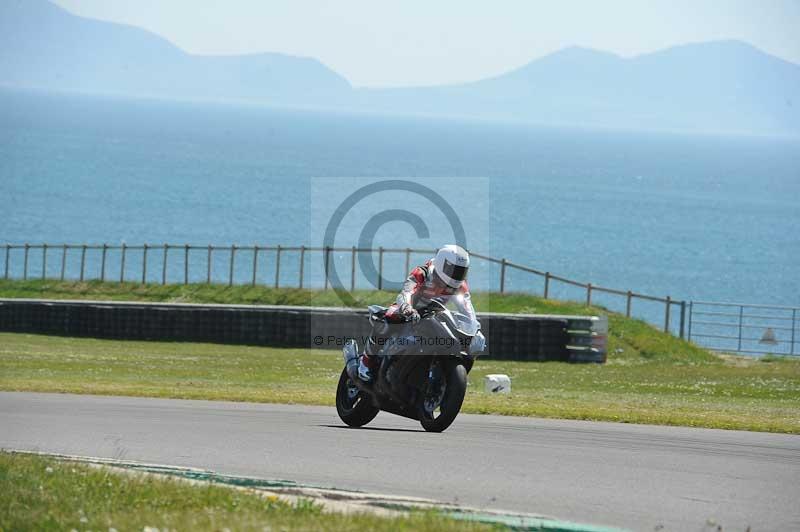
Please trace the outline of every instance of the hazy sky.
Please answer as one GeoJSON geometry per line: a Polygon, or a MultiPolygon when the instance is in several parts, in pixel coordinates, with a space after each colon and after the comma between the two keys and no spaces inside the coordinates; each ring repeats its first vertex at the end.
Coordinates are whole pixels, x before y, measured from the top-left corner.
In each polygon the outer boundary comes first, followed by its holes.
{"type": "Polygon", "coordinates": [[[58,4],[79,15],[140,26],[161,35],[192,54],[233,54],[257,52],[275,52],[316,57],[358,86],[400,86],[469,81],[508,71],[540,56],[569,45],[580,45],[631,56],[686,42],[738,38],[791,62],[800,63],[800,0],[583,0],[540,1],[406,0],[399,1],[353,0],[332,1],[288,0],[54,0],[58,4]]]}

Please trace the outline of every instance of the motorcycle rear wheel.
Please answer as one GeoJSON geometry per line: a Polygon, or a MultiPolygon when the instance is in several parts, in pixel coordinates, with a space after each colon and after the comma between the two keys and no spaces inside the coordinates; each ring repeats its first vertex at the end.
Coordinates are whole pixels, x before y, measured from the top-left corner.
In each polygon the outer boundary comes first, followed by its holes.
{"type": "Polygon", "coordinates": [[[423,403],[419,407],[419,417],[422,427],[429,432],[442,432],[450,426],[460,411],[465,396],[467,384],[467,371],[463,364],[448,361],[445,366],[443,375],[445,390],[438,407],[439,412],[430,412],[423,403]]]}
{"type": "Polygon", "coordinates": [[[350,379],[345,369],[342,371],[337,388],[336,397],[336,404],[337,412],[342,421],[349,426],[354,427],[360,427],[365,425],[374,419],[380,410],[372,404],[370,400],[363,391],[357,389],[350,379]]]}

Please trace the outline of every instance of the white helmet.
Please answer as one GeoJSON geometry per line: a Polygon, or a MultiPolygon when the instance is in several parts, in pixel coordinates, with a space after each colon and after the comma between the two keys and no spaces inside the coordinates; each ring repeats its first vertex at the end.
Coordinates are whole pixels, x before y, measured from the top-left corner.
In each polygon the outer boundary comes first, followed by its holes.
{"type": "Polygon", "coordinates": [[[434,272],[446,284],[452,288],[458,288],[466,277],[470,262],[469,255],[466,250],[456,245],[446,245],[437,251],[436,255],[433,260],[434,272]]]}

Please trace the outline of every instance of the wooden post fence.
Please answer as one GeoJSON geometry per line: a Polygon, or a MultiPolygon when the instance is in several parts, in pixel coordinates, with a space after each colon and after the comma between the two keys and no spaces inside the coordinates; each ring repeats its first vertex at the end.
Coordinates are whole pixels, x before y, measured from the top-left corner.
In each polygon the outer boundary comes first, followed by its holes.
{"type": "Polygon", "coordinates": [[[206,280],[207,284],[211,284],[212,262],[212,254],[213,246],[208,245],[207,252],[207,278],[206,280]]]}
{"type": "Polygon", "coordinates": [[[27,280],[28,274],[28,266],[29,248],[29,244],[25,242],[24,247],[24,255],[23,276],[23,280],[27,280]]]}
{"type": "Polygon", "coordinates": [[[143,244],[142,267],[142,284],[146,284],[147,268],[147,262],[148,244],[143,244]]]}
{"type": "Polygon", "coordinates": [[[276,252],[276,264],[275,281],[274,285],[276,289],[280,287],[280,270],[281,254],[282,248],[281,250],[281,245],[278,245],[276,252]]]}
{"type": "Polygon", "coordinates": [[[304,245],[300,248],[299,269],[299,288],[302,289],[304,282],[304,273],[305,253],[306,249],[304,245]]]}
{"type": "Polygon", "coordinates": [[[351,250],[351,277],[350,290],[353,291],[355,290],[355,286],[356,264],[356,249],[354,245],[351,250]]]}
{"type": "Polygon", "coordinates": [[[124,282],[125,267],[126,259],[126,255],[127,247],[124,242],[121,247],[121,256],[120,275],[119,282],[122,283],[124,282]]]}
{"type": "Polygon", "coordinates": [[[85,261],[87,248],[86,244],[82,245],[81,255],[80,268],[80,281],[82,282],[84,281],[85,261]]]}
{"type": "Polygon", "coordinates": [[[670,321],[671,303],[671,299],[669,295],[666,298],[665,317],[664,332],[669,332],[670,321]]]}
{"type": "Polygon", "coordinates": [[[325,245],[324,252],[324,290],[327,291],[329,283],[329,267],[330,247],[325,245]]]}
{"type": "Polygon", "coordinates": [[[251,285],[254,286],[256,285],[257,275],[258,255],[259,249],[257,245],[254,245],[253,250],[252,276],[251,285]]]}
{"type": "Polygon", "coordinates": [[[101,282],[105,282],[105,277],[106,261],[107,251],[108,247],[106,243],[104,243],[102,247],[101,268],[101,282]]]}
{"type": "Polygon", "coordinates": [[[45,243],[42,248],[42,272],[41,279],[44,280],[46,279],[47,261],[47,253],[48,245],[45,243]]]}
{"type": "Polygon", "coordinates": [[[162,272],[162,285],[166,285],[167,271],[168,253],[169,245],[165,243],[163,249],[162,272]]]}
{"type": "Polygon", "coordinates": [[[382,290],[383,286],[383,261],[384,249],[381,245],[379,248],[379,258],[378,281],[378,291],[382,290]]]}
{"type": "MultiPolygon", "coordinates": [[[[594,291],[625,297],[625,317],[632,318],[632,305],[634,297],[664,304],[663,331],[669,332],[672,325],[672,305],[679,305],[680,314],[675,333],[678,337],[692,339],[692,301],[673,300],[670,295],[663,298],[597,286],[568,279],[511,262],[506,258],[497,259],[475,253],[473,258],[500,265],[499,280],[499,293],[507,293],[508,269],[512,268],[544,277],[543,299],[551,298],[551,280],[586,289],[585,304],[589,306],[593,305],[594,291]]],[[[239,248],[235,244],[217,249],[230,251],[227,281],[228,286],[233,286],[236,276],[236,254],[240,249],[253,250],[251,285],[256,286],[259,282],[259,254],[266,251],[276,250],[273,286],[278,290],[281,286],[282,255],[287,251],[299,250],[298,279],[297,285],[301,290],[309,284],[305,278],[305,260],[307,251],[322,251],[324,260],[324,290],[331,288],[331,253],[341,252],[345,254],[349,248],[326,247],[258,246],[239,248]]],[[[108,251],[120,249],[119,283],[125,283],[129,246],[123,242],[120,246],[104,244],[100,245],[79,244],[72,246],[67,244],[57,245],[61,250],[60,271],[58,277],[63,282],[67,277],[67,256],[71,248],[80,249],[80,267],[78,279],[82,282],[97,278],[102,282],[107,281],[108,251]],[[96,271],[87,272],[87,250],[97,250],[101,252],[98,277],[96,271]]],[[[46,243],[38,244],[27,243],[17,245],[5,244],[3,279],[11,279],[11,252],[18,249],[23,251],[22,279],[28,280],[29,276],[48,280],[48,254],[54,246],[46,243]],[[35,269],[36,252],[31,264],[31,250],[41,249],[41,274],[37,275],[35,269]]],[[[388,248],[382,247],[365,249],[350,246],[350,291],[356,291],[357,262],[361,257],[358,253],[370,253],[370,261],[374,258],[374,252],[378,252],[377,281],[373,286],[380,291],[388,288],[384,280],[385,269],[384,264],[387,253],[404,255],[406,274],[411,268],[411,254],[430,251],[411,248],[388,248]]],[[[162,247],[161,284],[166,285],[168,281],[169,257],[170,248],[183,249],[183,286],[190,283],[190,258],[192,248],[191,244],[175,245],[165,243],[154,247],[162,247]]],[[[144,244],[133,248],[142,250],[141,283],[145,285],[148,281],[148,252],[152,246],[144,244]]],[[[731,338],[738,341],[737,350],[741,350],[744,342],[748,339],[744,333],[744,308],[739,307],[739,334],[731,338]]],[[[213,255],[214,246],[208,244],[206,258],[206,283],[212,284],[213,255]]],[[[651,320],[658,325],[659,318],[655,316],[651,320]]],[[[56,278],[55,270],[51,277],[56,278]]]]}
{"type": "Polygon", "coordinates": [[[66,265],[66,258],[68,247],[66,244],[63,244],[62,249],[62,258],[61,262],[60,281],[64,281],[65,277],[66,265]]]}
{"type": "Polygon", "coordinates": [[[184,285],[188,285],[189,279],[189,245],[185,243],[184,250],[184,285]]]}
{"type": "Polygon", "coordinates": [[[230,249],[229,277],[228,286],[232,286],[234,277],[234,270],[235,256],[236,246],[232,245],[230,249]]]}
{"type": "Polygon", "coordinates": [[[500,284],[500,293],[504,293],[505,289],[505,284],[506,266],[507,262],[505,258],[504,257],[501,261],[500,284]]]}

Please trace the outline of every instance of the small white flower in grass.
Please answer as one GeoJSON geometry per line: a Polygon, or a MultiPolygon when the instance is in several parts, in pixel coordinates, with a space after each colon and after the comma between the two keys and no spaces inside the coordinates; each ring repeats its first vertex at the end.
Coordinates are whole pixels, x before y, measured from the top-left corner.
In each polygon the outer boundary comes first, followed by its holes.
{"type": "Polygon", "coordinates": [[[159,529],[156,527],[145,526],[142,532],[159,532],[159,529]]]}
{"type": "Polygon", "coordinates": [[[79,521],[82,523],[86,523],[88,522],[88,518],[84,516],[82,516],[79,521]]]}
{"type": "Polygon", "coordinates": [[[109,527],[108,532],[118,532],[117,529],[113,528],[114,527],[109,527]]]}
{"type": "Polygon", "coordinates": [[[53,473],[53,468],[49,466],[47,466],[45,470],[47,474],[53,473]]]}

